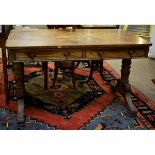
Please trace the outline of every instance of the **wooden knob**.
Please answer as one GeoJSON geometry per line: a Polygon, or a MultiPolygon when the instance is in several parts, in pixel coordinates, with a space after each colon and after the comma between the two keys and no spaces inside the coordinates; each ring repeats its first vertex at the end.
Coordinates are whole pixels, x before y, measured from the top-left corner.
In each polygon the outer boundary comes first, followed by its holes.
{"type": "Polygon", "coordinates": [[[67,51],[65,51],[64,54],[65,57],[67,57],[71,54],[67,51]]]}
{"type": "Polygon", "coordinates": [[[103,51],[99,51],[98,54],[102,59],[103,57],[104,52],[103,51]]]}
{"type": "Polygon", "coordinates": [[[131,57],[132,57],[133,51],[131,50],[128,52],[131,57]]]}
{"type": "Polygon", "coordinates": [[[32,52],[31,53],[27,53],[28,56],[32,59],[34,59],[36,56],[36,54],[32,52]]]}

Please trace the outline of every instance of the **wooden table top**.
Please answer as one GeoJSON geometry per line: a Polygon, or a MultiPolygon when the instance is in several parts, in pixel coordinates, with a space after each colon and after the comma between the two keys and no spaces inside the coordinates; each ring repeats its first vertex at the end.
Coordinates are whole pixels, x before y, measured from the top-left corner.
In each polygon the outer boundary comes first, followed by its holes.
{"type": "Polygon", "coordinates": [[[117,29],[120,27],[117,25],[81,25],[82,28],[87,29],[117,29]]]}
{"type": "Polygon", "coordinates": [[[151,45],[151,43],[124,30],[118,29],[77,29],[73,30],[47,29],[25,29],[21,28],[23,29],[17,29],[11,30],[11,31],[8,38],[6,43],[6,47],[9,49],[33,48],[64,48],[95,47],[93,48],[100,47],[106,48],[127,47],[143,47],[141,46],[147,47],[151,45]]]}

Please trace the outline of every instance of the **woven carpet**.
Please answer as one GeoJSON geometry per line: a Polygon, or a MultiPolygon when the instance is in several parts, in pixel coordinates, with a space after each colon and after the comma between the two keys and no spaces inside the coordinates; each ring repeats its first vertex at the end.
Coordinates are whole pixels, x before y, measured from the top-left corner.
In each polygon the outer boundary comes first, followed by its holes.
{"type": "MultiPolygon", "coordinates": [[[[89,70],[86,66],[82,65],[77,69],[75,71],[76,77],[76,81],[77,89],[75,90],[72,86],[71,79],[71,75],[69,71],[65,73],[64,80],[60,71],[57,82],[55,87],[52,86],[53,70],[54,67],[52,63],[49,66],[48,90],[43,90],[43,74],[41,68],[37,67],[29,66],[25,66],[25,85],[26,89],[25,110],[25,123],[21,124],[17,124],[17,115],[16,92],[15,83],[13,77],[12,70],[8,68],[9,80],[9,91],[10,103],[7,107],[5,104],[4,95],[4,89],[3,78],[1,75],[0,102],[0,129],[16,129],[27,130],[31,129],[34,130],[38,129],[49,130],[53,129],[74,130],[81,129],[85,130],[89,130],[100,129],[98,130],[123,129],[154,129],[155,125],[155,104],[148,99],[134,87],[132,85],[132,99],[133,103],[136,107],[138,109],[138,113],[136,117],[130,117],[124,105],[123,97],[117,92],[116,86],[117,80],[121,77],[104,61],[104,74],[105,80],[101,79],[98,72],[95,72],[92,79],[87,83],[83,85],[80,84],[80,81],[86,79],[89,74],[89,70]]],[[[2,68],[2,63],[0,67],[2,68]]]]}

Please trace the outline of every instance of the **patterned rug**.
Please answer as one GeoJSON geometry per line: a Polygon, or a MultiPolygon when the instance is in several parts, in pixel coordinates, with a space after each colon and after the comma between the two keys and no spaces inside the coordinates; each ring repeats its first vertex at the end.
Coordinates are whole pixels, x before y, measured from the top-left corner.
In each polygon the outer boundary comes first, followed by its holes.
{"type": "Polygon", "coordinates": [[[136,117],[130,117],[124,105],[123,100],[121,96],[117,91],[116,86],[117,80],[121,77],[104,61],[104,74],[105,80],[103,81],[100,77],[98,72],[95,72],[92,79],[84,85],[80,84],[80,81],[86,79],[89,74],[89,70],[86,66],[82,64],[75,72],[76,76],[76,84],[77,88],[76,90],[72,87],[71,78],[71,74],[68,70],[65,74],[63,79],[61,70],[58,75],[58,79],[55,87],[53,88],[52,82],[53,76],[53,64],[49,64],[49,69],[48,90],[43,90],[43,74],[41,68],[29,66],[25,66],[25,84],[26,88],[25,113],[25,123],[21,124],[17,124],[17,110],[15,86],[11,69],[8,69],[9,77],[9,90],[10,102],[9,106],[5,106],[4,95],[4,90],[3,83],[1,78],[0,111],[0,129],[20,129],[24,130],[33,129],[31,130],[42,129],[44,130],[49,129],[62,129],[66,130],[77,129],[90,130],[99,129],[103,130],[104,129],[154,129],[155,125],[155,105],[133,87],[132,88],[132,100],[138,110],[138,113],[136,117]]]}

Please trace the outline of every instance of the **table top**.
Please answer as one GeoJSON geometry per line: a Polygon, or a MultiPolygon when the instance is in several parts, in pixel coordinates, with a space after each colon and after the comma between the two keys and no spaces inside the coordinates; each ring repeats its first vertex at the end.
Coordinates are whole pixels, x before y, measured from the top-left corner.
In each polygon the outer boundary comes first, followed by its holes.
{"type": "Polygon", "coordinates": [[[146,47],[151,46],[151,43],[147,41],[142,38],[136,36],[125,30],[117,29],[77,29],[73,30],[55,29],[27,29],[21,28],[23,29],[17,29],[11,30],[11,31],[8,38],[6,42],[6,47],[9,49],[33,48],[65,48],[94,47],[94,48],[98,47],[107,48],[132,47],[142,47],[142,46],[146,47]]]}
{"type": "Polygon", "coordinates": [[[118,30],[119,26],[117,25],[81,25],[82,28],[89,29],[109,29],[107,28],[112,29],[116,29],[117,28],[118,30]]]}

